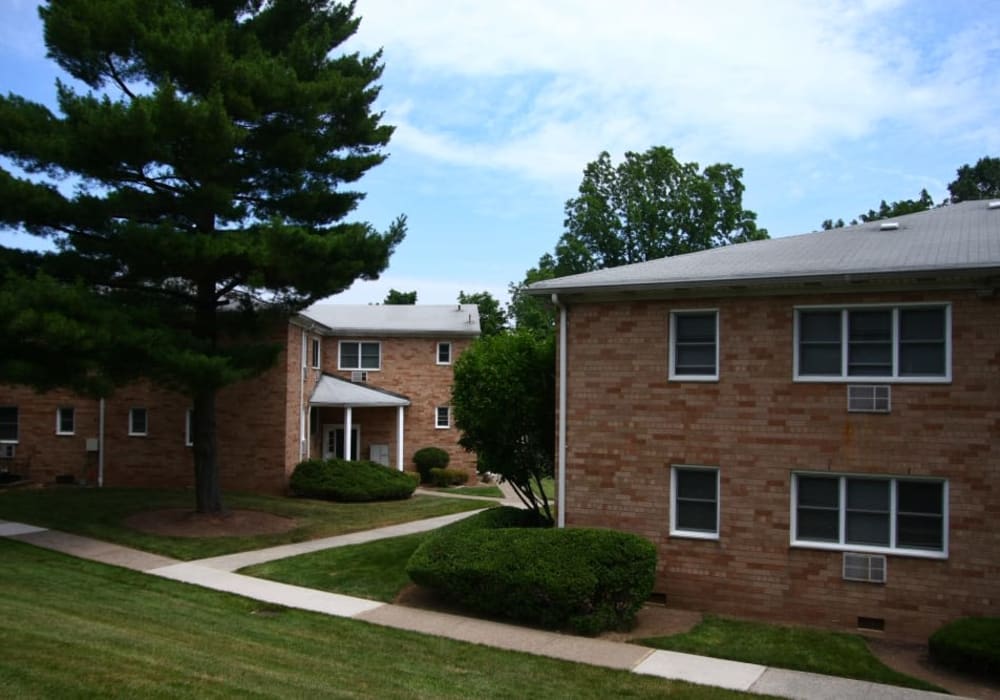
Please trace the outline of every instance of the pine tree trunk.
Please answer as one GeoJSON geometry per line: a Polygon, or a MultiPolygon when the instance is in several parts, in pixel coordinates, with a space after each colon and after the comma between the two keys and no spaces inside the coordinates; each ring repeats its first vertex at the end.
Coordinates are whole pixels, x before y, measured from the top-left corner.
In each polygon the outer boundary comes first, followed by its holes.
{"type": "Polygon", "coordinates": [[[195,397],[193,417],[196,508],[197,513],[219,514],[224,511],[223,507],[218,468],[215,412],[216,396],[214,391],[200,393],[195,397]]]}

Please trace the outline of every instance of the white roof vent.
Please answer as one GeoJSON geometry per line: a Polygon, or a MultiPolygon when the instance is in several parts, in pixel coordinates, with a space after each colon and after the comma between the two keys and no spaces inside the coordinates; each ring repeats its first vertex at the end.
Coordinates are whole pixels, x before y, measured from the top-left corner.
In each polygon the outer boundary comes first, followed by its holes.
{"type": "Polygon", "coordinates": [[[993,200],[988,202],[988,209],[991,210],[1000,209],[1000,200],[993,200]]]}
{"type": "Polygon", "coordinates": [[[894,231],[899,229],[899,222],[882,222],[879,227],[879,231],[894,231]]]}

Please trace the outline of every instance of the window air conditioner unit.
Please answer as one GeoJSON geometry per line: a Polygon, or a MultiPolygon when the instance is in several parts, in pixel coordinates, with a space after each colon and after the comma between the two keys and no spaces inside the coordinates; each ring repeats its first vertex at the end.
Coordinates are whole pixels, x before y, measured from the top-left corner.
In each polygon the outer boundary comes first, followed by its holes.
{"type": "Polygon", "coordinates": [[[368,373],[365,371],[360,371],[356,370],[351,372],[351,381],[355,383],[366,383],[368,378],[368,373]]]}
{"type": "Polygon", "coordinates": [[[847,385],[847,412],[886,413],[891,413],[891,393],[889,385],[847,385]]]}
{"type": "Polygon", "coordinates": [[[16,454],[16,444],[8,443],[0,444],[0,459],[11,459],[15,458],[16,454]]]}
{"type": "Polygon", "coordinates": [[[885,584],[887,578],[886,559],[884,555],[844,552],[843,557],[843,580],[885,584]]]}

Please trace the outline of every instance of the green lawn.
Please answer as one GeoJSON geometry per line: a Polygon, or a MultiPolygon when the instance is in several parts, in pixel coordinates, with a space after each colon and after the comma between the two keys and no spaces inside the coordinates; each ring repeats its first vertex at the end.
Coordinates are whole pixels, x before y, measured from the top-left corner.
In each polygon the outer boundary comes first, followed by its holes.
{"type": "Polygon", "coordinates": [[[471,500],[416,496],[407,500],[356,504],[240,494],[226,494],[224,501],[227,508],[260,510],[298,519],[298,527],[286,533],[259,536],[206,538],[200,539],[156,536],[129,529],[122,521],[134,512],[175,507],[194,509],[194,494],[190,491],[122,489],[49,488],[26,490],[0,491],[0,519],[18,521],[88,536],[184,560],[189,560],[313,539],[375,528],[387,525],[482,508],[485,503],[471,500]]]}
{"type": "Polygon", "coordinates": [[[948,692],[929,683],[898,672],[886,666],[872,654],[860,636],[815,629],[781,626],[708,616],[689,632],[676,635],[638,640],[642,644],[656,648],[728,659],[750,663],[941,692],[948,692]]]}
{"type": "Polygon", "coordinates": [[[410,581],[405,570],[406,563],[428,533],[391,538],[291,557],[248,567],[238,572],[244,574],[310,588],[387,602],[391,602],[410,581]]]}
{"type": "Polygon", "coordinates": [[[751,696],[469,644],[283,608],[41,550],[4,539],[0,543],[0,590],[4,591],[3,651],[0,655],[0,696],[14,698],[243,698],[247,697],[432,698],[731,698],[751,696]]]}
{"type": "Polygon", "coordinates": [[[464,486],[447,489],[448,493],[494,498],[503,498],[504,494],[498,486],[492,485],[483,485],[481,486],[464,486]]]}

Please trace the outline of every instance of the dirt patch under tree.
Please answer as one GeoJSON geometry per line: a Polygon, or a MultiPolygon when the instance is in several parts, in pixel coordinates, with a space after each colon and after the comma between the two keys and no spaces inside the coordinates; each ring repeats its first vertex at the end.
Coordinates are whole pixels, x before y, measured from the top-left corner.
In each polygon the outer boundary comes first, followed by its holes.
{"type": "Polygon", "coordinates": [[[123,521],[126,526],[146,533],[164,536],[197,538],[208,537],[253,536],[287,532],[297,527],[298,523],[296,519],[254,510],[229,510],[222,514],[202,514],[183,508],[170,508],[142,512],[131,515],[123,521]]]}

